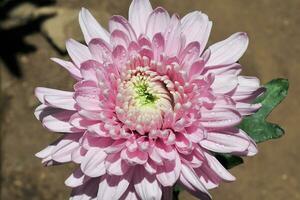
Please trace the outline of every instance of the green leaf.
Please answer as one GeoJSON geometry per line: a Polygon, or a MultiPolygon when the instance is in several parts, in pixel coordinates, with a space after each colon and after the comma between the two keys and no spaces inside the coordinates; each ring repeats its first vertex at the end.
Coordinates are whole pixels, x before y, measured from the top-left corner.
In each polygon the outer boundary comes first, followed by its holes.
{"type": "Polygon", "coordinates": [[[288,80],[284,79],[274,79],[265,85],[266,91],[263,95],[257,98],[254,103],[260,103],[263,105],[258,112],[248,117],[244,118],[242,122],[239,126],[244,131],[252,138],[258,143],[264,141],[281,137],[284,133],[284,131],[281,127],[276,124],[270,123],[266,121],[266,119],[273,109],[286,97],[289,85],[288,80]]]}

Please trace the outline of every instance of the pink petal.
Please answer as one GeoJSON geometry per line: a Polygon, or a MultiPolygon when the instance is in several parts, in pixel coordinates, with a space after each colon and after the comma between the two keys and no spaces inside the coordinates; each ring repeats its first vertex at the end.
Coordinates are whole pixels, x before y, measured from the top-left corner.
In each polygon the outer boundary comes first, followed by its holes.
{"type": "Polygon", "coordinates": [[[88,127],[97,123],[99,123],[99,121],[94,120],[90,120],[83,117],[77,113],[73,114],[75,115],[72,115],[69,122],[75,127],[81,129],[87,129],[88,127]]]}
{"type": "Polygon", "coordinates": [[[112,54],[113,55],[113,59],[115,63],[116,63],[118,67],[124,67],[125,63],[127,62],[128,58],[127,50],[123,46],[119,45],[120,46],[115,47],[112,54]]]}
{"type": "Polygon", "coordinates": [[[249,145],[246,151],[245,152],[241,152],[237,155],[240,155],[253,156],[257,154],[258,152],[257,146],[254,140],[246,134],[243,130],[239,129],[238,130],[236,134],[237,135],[240,137],[242,137],[250,141],[249,144],[249,145]]]}
{"type": "MultiPolygon", "coordinates": [[[[182,164],[182,168],[181,173],[182,176],[185,180],[189,184],[193,187],[208,195],[210,198],[210,196],[207,190],[203,184],[200,180],[200,179],[194,171],[193,169],[192,169],[188,166],[184,164],[182,164]]],[[[182,177],[180,180],[182,181],[182,177]]],[[[188,186],[187,183],[186,186],[188,186]]]]}
{"type": "Polygon", "coordinates": [[[121,153],[121,157],[122,159],[127,161],[129,163],[133,165],[138,164],[142,165],[146,163],[148,158],[148,154],[145,152],[144,152],[137,150],[133,152],[129,151],[127,150],[129,149],[123,149],[121,153]]]}
{"type": "Polygon", "coordinates": [[[121,198],[120,196],[120,200],[139,200],[139,199],[134,189],[133,184],[130,184],[127,189],[122,196],[121,198]]]}
{"type": "Polygon", "coordinates": [[[70,187],[74,188],[82,185],[87,182],[90,178],[85,176],[83,172],[82,172],[80,168],[77,169],[66,179],[65,184],[69,187],[70,187]]]}
{"type": "Polygon", "coordinates": [[[187,45],[180,54],[180,60],[181,64],[184,69],[189,69],[192,64],[198,59],[199,59],[200,51],[200,46],[199,42],[192,42],[187,45]]]}
{"type": "Polygon", "coordinates": [[[41,103],[45,103],[45,96],[48,95],[64,96],[68,96],[69,97],[73,95],[74,94],[73,92],[65,91],[54,89],[42,87],[39,87],[35,88],[35,95],[41,103]]]}
{"type": "Polygon", "coordinates": [[[260,83],[258,79],[255,77],[238,76],[238,82],[239,84],[235,92],[232,97],[235,101],[239,101],[248,103],[252,101],[258,96],[262,94],[265,90],[264,88],[260,87],[260,83]]]}
{"type": "Polygon", "coordinates": [[[146,35],[151,39],[157,33],[161,33],[163,34],[168,26],[170,21],[170,17],[168,13],[164,8],[160,7],[158,7],[153,11],[149,17],[146,28],[146,35]]]}
{"type": "Polygon", "coordinates": [[[83,160],[86,153],[87,151],[82,147],[80,146],[76,148],[71,155],[71,157],[72,161],[78,164],[80,164],[83,160]]]}
{"type": "Polygon", "coordinates": [[[251,115],[258,111],[261,107],[262,105],[258,103],[259,104],[253,104],[238,102],[236,105],[237,110],[244,116],[251,115]]]}
{"type": "Polygon", "coordinates": [[[60,141],[57,144],[53,149],[52,152],[52,157],[54,161],[61,162],[70,162],[71,160],[71,155],[72,153],[79,145],[78,141],[82,135],[81,133],[76,133],[78,134],[70,134],[65,137],[60,141]]]}
{"type": "Polygon", "coordinates": [[[55,145],[51,145],[49,146],[48,146],[39,152],[35,154],[36,157],[41,158],[42,158],[42,159],[47,157],[50,156],[51,156],[52,151],[55,145]]]}
{"type": "Polygon", "coordinates": [[[202,200],[211,200],[211,197],[207,190],[206,190],[203,192],[192,185],[182,174],[183,173],[181,173],[179,182],[177,183],[183,188],[188,191],[194,196],[202,200]]]}
{"type": "Polygon", "coordinates": [[[107,42],[109,42],[109,33],[101,26],[87,9],[83,8],[82,8],[79,14],[79,23],[85,39],[87,45],[90,41],[95,38],[100,38],[107,42]]]}
{"type": "Polygon", "coordinates": [[[111,34],[111,41],[112,43],[115,47],[119,45],[125,47],[125,48],[129,46],[130,41],[127,35],[123,32],[119,30],[114,30],[111,34]]]}
{"type": "Polygon", "coordinates": [[[42,118],[42,122],[45,127],[54,132],[66,132],[70,133],[77,132],[82,132],[82,130],[74,127],[69,123],[70,117],[75,113],[72,111],[62,111],[51,114],[50,114],[42,118]]]}
{"type": "Polygon", "coordinates": [[[166,42],[166,48],[165,52],[167,56],[172,57],[178,55],[182,45],[181,34],[181,30],[180,21],[178,17],[179,16],[173,15],[170,21],[170,23],[167,29],[165,34],[166,42]]]}
{"type": "Polygon", "coordinates": [[[161,158],[168,160],[175,160],[177,152],[175,151],[173,147],[168,145],[164,144],[164,142],[160,141],[156,141],[155,147],[158,154],[161,158]]]}
{"type": "Polygon", "coordinates": [[[121,159],[120,153],[116,153],[114,154],[110,154],[107,158],[105,163],[107,171],[110,174],[118,176],[122,176],[123,175],[128,171],[129,167],[127,163],[121,159]]]}
{"type": "Polygon", "coordinates": [[[157,166],[154,161],[153,161],[150,159],[148,159],[146,163],[144,165],[146,171],[151,174],[155,174],[157,171],[157,166]]]}
{"type": "Polygon", "coordinates": [[[200,180],[207,189],[212,189],[218,187],[218,186],[222,181],[222,179],[211,169],[207,163],[203,163],[202,166],[196,169],[195,170],[196,174],[200,177],[200,180]]]}
{"type": "Polygon", "coordinates": [[[110,19],[109,24],[109,29],[111,33],[115,30],[119,30],[125,33],[131,41],[136,41],[137,39],[137,38],[136,34],[131,25],[124,17],[120,16],[114,16],[110,19]]]}
{"type": "Polygon", "coordinates": [[[91,54],[88,48],[84,45],[72,39],[69,39],[66,43],[66,47],[69,55],[77,67],[80,67],[83,62],[92,58],[91,54]]]}
{"type": "Polygon", "coordinates": [[[81,169],[87,176],[94,177],[98,177],[102,175],[106,172],[104,161],[107,155],[104,151],[100,150],[95,148],[96,149],[89,149],[83,160],[81,164],[81,169]]]}
{"type": "Polygon", "coordinates": [[[110,44],[109,44],[103,40],[98,38],[94,38],[96,39],[92,39],[88,45],[90,51],[93,58],[97,61],[101,63],[112,62],[111,56],[112,54],[112,50],[110,44]]]}
{"type": "Polygon", "coordinates": [[[211,20],[210,22],[207,15],[197,11],[194,12],[190,13],[183,17],[181,21],[182,23],[182,31],[184,35],[186,38],[186,43],[189,44],[189,43],[194,41],[198,41],[200,44],[201,50],[200,48],[200,53],[202,53],[207,43],[210,33],[212,25],[212,24],[211,20]]]}
{"type": "Polygon", "coordinates": [[[201,112],[202,116],[201,123],[204,127],[209,128],[223,128],[235,126],[241,122],[241,115],[236,111],[231,109],[221,108],[216,108],[213,110],[204,110],[201,112]]]}
{"type": "Polygon", "coordinates": [[[53,106],[54,107],[55,107],[68,110],[72,110],[74,111],[76,110],[75,106],[76,102],[73,97],[73,93],[71,93],[67,95],[45,95],[44,100],[45,98],[46,104],[53,106]]]}
{"type": "Polygon", "coordinates": [[[102,177],[99,185],[97,199],[101,200],[116,199],[114,200],[120,199],[120,198],[124,193],[127,190],[132,178],[133,170],[130,170],[130,171],[122,176],[106,175],[105,175],[102,177]]]}
{"type": "Polygon", "coordinates": [[[138,36],[141,34],[145,33],[146,24],[149,16],[153,9],[149,1],[150,0],[133,0],[129,8],[129,13],[128,17],[129,19],[129,23],[131,24],[137,35],[138,36]]]}
{"type": "Polygon", "coordinates": [[[153,55],[154,60],[159,61],[163,52],[164,52],[165,46],[165,41],[163,36],[162,33],[159,33],[155,34],[152,41],[153,55]]]}
{"type": "Polygon", "coordinates": [[[162,192],[161,187],[158,182],[154,176],[149,174],[141,167],[136,167],[135,170],[134,177],[133,182],[134,180],[134,187],[136,192],[141,199],[161,200],[162,194],[162,192]]]}
{"type": "Polygon", "coordinates": [[[213,152],[225,153],[242,152],[243,152],[247,149],[249,145],[249,141],[243,138],[237,136],[224,133],[212,132],[208,132],[207,134],[207,138],[203,139],[205,140],[200,141],[200,145],[205,148],[213,152]]]}
{"type": "Polygon", "coordinates": [[[212,73],[216,75],[234,75],[236,76],[240,74],[242,68],[240,64],[236,63],[228,65],[212,66],[205,66],[204,71],[203,69],[203,74],[207,74],[212,73]]]}
{"type": "Polygon", "coordinates": [[[206,65],[209,66],[222,65],[226,65],[234,63],[238,61],[244,53],[246,50],[249,42],[248,37],[246,33],[239,32],[232,35],[228,38],[209,47],[211,54],[209,59],[206,65]]]}
{"type": "Polygon", "coordinates": [[[234,181],[235,179],[235,177],[230,174],[219,162],[215,157],[206,152],[204,152],[204,154],[208,162],[208,166],[209,165],[211,169],[213,169],[215,173],[219,175],[223,180],[230,181],[234,181]]]}
{"type": "Polygon", "coordinates": [[[216,75],[213,83],[211,87],[212,87],[213,91],[216,93],[222,94],[226,94],[233,91],[238,85],[238,81],[237,76],[233,75],[216,75]]]}
{"type": "Polygon", "coordinates": [[[156,176],[157,180],[161,183],[163,187],[173,186],[179,177],[181,169],[181,163],[178,153],[174,161],[164,161],[164,164],[161,166],[157,166],[157,172],[156,176]]]}
{"type": "Polygon", "coordinates": [[[90,60],[87,61],[83,62],[81,65],[81,69],[80,69],[82,76],[84,80],[92,81],[96,83],[98,83],[99,80],[97,75],[101,73],[100,69],[102,66],[101,64],[96,61],[90,60]]]}
{"type": "Polygon", "coordinates": [[[98,187],[99,183],[99,179],[90,179],[84,184],[78,187],[74,188],[73,189],[71,195],[70,200],[95,200],[97,197],[98,187]]]}

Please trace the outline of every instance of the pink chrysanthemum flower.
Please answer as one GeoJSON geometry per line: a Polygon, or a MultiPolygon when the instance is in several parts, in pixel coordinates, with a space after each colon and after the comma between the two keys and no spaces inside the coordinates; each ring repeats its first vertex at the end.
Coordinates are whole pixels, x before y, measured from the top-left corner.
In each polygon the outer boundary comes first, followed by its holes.
{"type": "Polygon", "coordinates": [[[170,198],[171,188],[176,183],[184,187],[197,197],[210,199],[208,190],[217,187],[221,181],[232,181],[236,179],[214,158],[213,152],[250,156],[257,154],[256,143],[241,130],[236,127],[244,116],[250,115],[260,109],[260,104],[249,103],[262,93],[258,78],[252,77],[240,76],[241,65],[236,63],[247,49],[248,39],[246,33],[236,33],[225,40],[217,43],[204,50],[213,24],[204,13],[197,11],[188,14],[181,19],[176,15],[169,16],[168,12],[160,7],[153,10],[148,0],[133,0],[129,9],[129,21],[121,16],[114,16],[109,20],[109,33],[93,18],[89,11],[83,8],[79,15],[79,21],[87,46],[72,40],[67,41],[66,46],[72,61],[65,61],[55,58],[51,59],[70,72],[77,82],[72,92],[38,87],[35,92],[42,104],[36,109],[35,114],[45,127],[52,131],[64,133],[59,139],[37,154],[46,166],[73,161],[81,166],[66,180],[66,185],[73,188],[71,199],[94,199],[101,200],[124,199],[132,200],[137,199],[147,200],[152,199],[170,198]]]}

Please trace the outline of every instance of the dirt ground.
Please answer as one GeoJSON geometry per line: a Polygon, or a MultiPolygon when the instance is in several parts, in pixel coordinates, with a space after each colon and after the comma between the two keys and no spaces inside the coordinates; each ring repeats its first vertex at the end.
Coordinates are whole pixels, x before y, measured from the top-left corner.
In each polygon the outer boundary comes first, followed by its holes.
{"type": "MultiPolygon", "coordinates": [[[[234,0],[168,0],[162,1],[156,0],[151,2],[156,6],[161,5],[172,13],[177,11],[182,17],[185,13],[195,10],[200,10],[208,14],[210,19],[214,22],[210,43],[224,39],[232,33],[239,31],[246,31],[250,37],[250,44],[248,50],[240,62],[244,67],[244,74],[260,77],[262,84],[276,77],[288,78],[290,82],[290,88],[288,97],[269,117],[270,121],[280,124],[286,131],[286,135],[280,139],[259,144],[259,154],[252,158],[246,158],[244,164],[230,171],[237,177],[237,181],[229,184],[225,183],[211,192],[215,200],[293,200],[300,199],[300,152],[300,134],[298,128],[300,120],[300,86],[300,13],[300,0],[254,0],[250,1],[234,0]]],[[[2,179],[0,200],[62,200],[67,199],[70,191],[64,184],[64,180],[68,177],[74,167],[72,164],[55,167],[45,168],[40,164],[40,160],[34,157],[35,153],[44,147],[58,136],[44,129],[34,117],[33,112],[38,103],[33,93],[35,87],[42,86],[66,90],[72,88],[73,81],[63,69],[51,62],[49,58],[55,56],[62,57],[57,52],[40,33],[34,33],[25,38],[27,42],[35,46],[37,50],[28,54],[19,53],[17,57],[24,75],[21,79],[17,79],[9,73],[4,63],[0,61],[1,69],[1,81],[3,104],[1,140],[2,169],[1,174],[2,179]]],[[[81,6],[105,12],[99,19],[106,26],[109,15],[116,14],[127,15],[129,0],[116,1],[106,0],[90,0],[86,1],[76,0],[65,1],[59,0],[56,4],[61,8],[74,8],[79,10],[81,6]]],[[[181,199],[189,200],[194,199],[184,192],[180,195],[181,199]]],[[[79,35],[79,26],[78,25],[77,34],[72,37],[79,35]]]]}

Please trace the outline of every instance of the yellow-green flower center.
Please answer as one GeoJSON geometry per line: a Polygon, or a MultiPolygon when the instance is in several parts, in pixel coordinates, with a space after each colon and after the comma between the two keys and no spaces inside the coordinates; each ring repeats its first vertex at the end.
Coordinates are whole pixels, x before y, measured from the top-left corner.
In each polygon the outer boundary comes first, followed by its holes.
{"type": "Polygon", "coordinates": [[[142,106],[151,105],[155,104],[155,102],[158,98],[157,96],[150,92],[150,90],[149,85],[145,82],[142,82],[134,84],[134,88],[137,95],[135,98],[142,106]]]}

